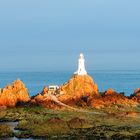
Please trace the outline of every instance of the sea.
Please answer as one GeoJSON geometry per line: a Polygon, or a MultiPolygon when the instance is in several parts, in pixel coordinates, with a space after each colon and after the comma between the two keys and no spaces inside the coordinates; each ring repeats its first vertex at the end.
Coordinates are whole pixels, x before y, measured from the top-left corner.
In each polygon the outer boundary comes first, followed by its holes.
{"type": "MultiPolygon", "coordinates": [[[[62,85],[65,83],[72,77],[73,73],[72,71],[50,71],[46,72],[0,72],[0,88],[4,88],[7,84],[9,84],[13,83],[14,80],[19,79],[23,81],[25,85],[28,89],[30,96],[31,96],[35,95],[39,93],[43,90],[44,86],[55,85],[62,85]]],[[[124,92],[126,96],[128,96],[134,92],[134,89],[140,88],[140,70],[92,70],[88,71],[88,73],[94,80],[94,81],[98,86],[100,92],[106,91],[107,89],[111,88],[118,92],[124,92]]]]}

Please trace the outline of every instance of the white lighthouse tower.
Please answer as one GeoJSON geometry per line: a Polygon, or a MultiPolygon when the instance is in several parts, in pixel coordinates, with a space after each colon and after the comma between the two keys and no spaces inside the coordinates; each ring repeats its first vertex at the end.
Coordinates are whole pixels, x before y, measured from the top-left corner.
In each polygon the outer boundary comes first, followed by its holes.
{"type": "Polygon", "coordinates": [[[78,70],[73,74],[82,75],[87,75],[87,71],[85,69],[85,61],[84,56],[81,52],[78,62],[78,70]]]}

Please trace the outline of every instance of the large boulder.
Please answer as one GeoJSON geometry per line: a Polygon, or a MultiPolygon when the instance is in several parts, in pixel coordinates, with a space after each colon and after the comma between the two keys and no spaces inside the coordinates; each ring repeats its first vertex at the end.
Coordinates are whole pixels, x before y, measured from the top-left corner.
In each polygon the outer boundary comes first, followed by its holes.
{"type": "Polygon", "coordinates": [[[13,85],[8,85],[3,89],[0,91],[0,106],[8,106],[12,107],[10,106],[14,106],[19,102],[28,102],[30,99],[28,92],[27,88],[26,90],[24,83],[19,80],[15,80],[17,81],[14,81],[13,85]]]}

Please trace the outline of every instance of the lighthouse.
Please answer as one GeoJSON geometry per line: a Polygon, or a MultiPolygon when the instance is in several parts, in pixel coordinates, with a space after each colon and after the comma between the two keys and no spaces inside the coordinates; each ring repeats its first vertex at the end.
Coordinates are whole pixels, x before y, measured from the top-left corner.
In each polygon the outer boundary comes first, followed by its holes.
{"type": "Polygon", "coordinates": [[[73,74],[82,75],[87,75],[87,71],[85,69],[85,61],[84,56],[81,52],[78,62],[78,70],[73,74]]]}

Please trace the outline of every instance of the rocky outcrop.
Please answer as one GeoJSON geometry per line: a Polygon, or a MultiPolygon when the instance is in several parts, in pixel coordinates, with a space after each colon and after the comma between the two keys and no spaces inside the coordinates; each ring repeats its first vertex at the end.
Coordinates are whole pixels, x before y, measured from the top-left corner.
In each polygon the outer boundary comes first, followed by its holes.
{"type": "MultiPolygon", "coordinates": [[[[115,106],[115,108],[128,107],[134,107],[140,104],[140,89],[135,90],[134,94],[129,97],[124,96],[124,94],[120,94],[116,92],[112,89],[108,89],[108,90],[101,94],[99,94],[97,85],[94,82],[92,78],[88,75],[81,76],[77,75],[74,75],[67,83],[61,86],[59,90],[58,89],[54,96],[50,93],[48,88],[44,87],[43,91],[39,94],[33,97],[32,98],[30,103],[36,105],[40,105],[44,107],[49,108],[55,109],[58,108],[62,108],[68,105],[69,106],[80,106],[78,107],[89,106],[98,109],[115,106]],[[49,95],[51,94],[52,96],[49,95]]],[[[12,85],[8,85],[3,89],[0,90],[0,106],[10,107],[14,106],[18,103],[24,103],[29,101],[30,99],[28,92],[28,91],[25,86],[20,80],[16,80],[12,85]]]]}
{"type": "Polygon", "coordinates": [[[115,91],[112,89],[107,89],[109,90],[105,91],[104,95],[105,93],[105,96],[111,95],[115,95],[115,91]]]}
{"type": "Polygon", "coordinates": [[[98,89],[97,85],[94,82],[92,78],[88,75],[81,76],[79,75],[74,75],[65,85],[61,86],[60,91],[61,95],[59,96],[58,97],[59,100],[64,103],[70,105],[82,105],[82,106],[87,104],[87,98],[90,96],[99,96],[98,89]]]}
{"type": "MultiPolygon", "coordinates": [[[[98,87],[97,86],[89,75],[80,76],[78,75],[74,75],[68,82],[60,87],[59,91],[57,91],[57,95],[56,95],[58,100],[63,103],[67,105],[75,106],[76,105],[83,105],[81,106],[87,105],[87,98],[90,96],[99,96],[98,89],[98,87]]],[[[56,106],[58,105],[50,99],[48,98],[46,98],[46,94],[48,94],[48,89],[46,86],[41,93],[32,99],[32,103],[36,104],[41,105],[48,108],[54,108],[59,107],[60,109],[60,106],[56,106]]]]}
{"type": "Polygon", "coordinates": [[[48,98],[47,99],[46,94],[39,94],[33,98],[30,103],[33,105],[40,105],[46,108],[52,109],[56,109],[61,108],[61,106],[55,102],[50,98],[48,98]]]}
{"type": "Polygon", "coordinates": [[[30,99],[28,92],[28,91],[25,87],[23,83],[19,80],[15,80],[17,81],[14,81],[13,85],[8,85],[3,89],[0,91],[0,106],[7,106],[9,107],[14,106],[19,102],[28,102],[30,99]]]}
{"type": "Polygon", "coordinates": [[[77,92],[77,94],[79,93],[81,95],[99,95],[98,91],[98,87],[97,86],[94,82],[92,78],[88,75],[84,75],[82,76],[78,75],[74,75],[67,83],[62,86],[61,85],[61,90],[63,93],[64,94],[75,95],[77,92]]]}
{"type": "Polygon", "coordinates": [[[111,89],[110,89],[106,91],[103,95],[99,97],[100,96],[93,98],[91,98],[87,101],[90,102],[91,106],[95,108],[99,109],[107,107],[112,107],[114,106],[115,108],[128,107],[136,107],[138,104],[138,102],[132,99],[127,97],[122,94],[118,93],[111,89]]]}
{"type": "MultiPolygon", "coordinates": [[[[78,107],[89,106],[98,109],[109,107],[114,107],[120,109],[118,108],[127,107],[134,107],[138,105],[139,104],[137,99],[138,99],[139,95],[136,99],[127,97],[123,94],[115,92],[113,89],[109,89],[102,94],[99,94],[97,86],[89,75],[80,76],[78,75],[74,75],[68,82],[60,87],[59,91],[57,91],[59,94],[55,96],[57,99],[57,100],[66,105],[73,106],[80,106],[78,107]]],[[[38,95],[31,101],[38,105],[41,105],[47,108],[60,108],[63,106],[59,105],[50,98],[46,98],[46,96],[48,93],[48,89],[46,86],[41,93],[41,94],[38,95]]]]}
{"type": "Polygon", "coordinates": [[[41,93],[42,95],[47,94],[49,90],[48,87],[47,88],[46,85],[41,93]]]}
{"type": "Polygon", "coordinates": [[[130,95],[131,99],[133,99],[133,100],[138,102],[139,104],[140,102],[140,88],[136,88],[138,89],[135,89],[133,94],[130,95]]]}

